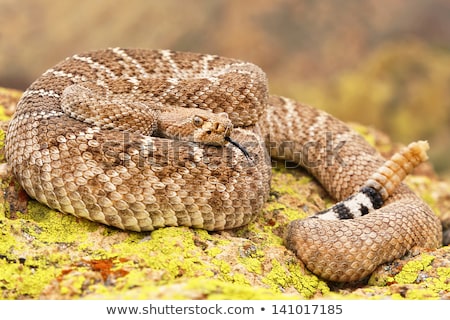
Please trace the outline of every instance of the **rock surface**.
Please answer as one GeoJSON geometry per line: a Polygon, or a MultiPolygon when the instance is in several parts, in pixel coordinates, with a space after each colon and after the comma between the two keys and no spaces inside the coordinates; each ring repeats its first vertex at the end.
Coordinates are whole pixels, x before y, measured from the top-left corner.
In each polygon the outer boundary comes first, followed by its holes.
{"type": "MultiPolygon", "coordinates": [[[[53,211],[28,197],[8,172],[3,153],[0,152],[2,167],[2,189],[0,205],[0,277],[1,299],[241,299],[437,299],[450,299],[450,247],[446,246],[430,252],[418,252],[381,266],[366,281],[344,285],[326,282],[309,272],[295,256],[283,246],[282,236],[289,221],[305,217],[330,205],[332,201],[318,183],[300,169],[290,170],[274,167],[271,196],[261,214],[250,225],[233,230],[215,232],[179,227],[172,227],[144,233],[126,232],[53,211]]],[[[436,179],[431,167],[423,164],[415,174],[407,178],[406,183],[424,198],[448,227],[450,223],[450,183],[436,179]]],[[[354,125],[356,129],[387,156],[396,150],[385,136],[367,128],[354,125]]],[[[7,121],[12,112],[21,92],[0,88],[0,120],[7,121]]],[[[4,133],[7,127],[4,123],[0,132],[0,146],[3,147],[4,133]]]]}

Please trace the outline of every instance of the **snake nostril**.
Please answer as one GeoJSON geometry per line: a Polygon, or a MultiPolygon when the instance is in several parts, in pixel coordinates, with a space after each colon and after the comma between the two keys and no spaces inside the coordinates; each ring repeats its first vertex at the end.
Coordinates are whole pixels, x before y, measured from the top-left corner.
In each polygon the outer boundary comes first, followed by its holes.
{"type": "Polygon", "coordinates": [[[230,136],[232,130],[232,126],[226,126],[225,129],[225,136],[230,136]]]}

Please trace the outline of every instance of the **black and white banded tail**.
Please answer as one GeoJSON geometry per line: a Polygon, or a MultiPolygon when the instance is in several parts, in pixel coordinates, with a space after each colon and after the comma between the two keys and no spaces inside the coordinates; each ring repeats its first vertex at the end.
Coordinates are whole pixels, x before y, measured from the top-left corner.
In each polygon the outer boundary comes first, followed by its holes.
{"type": "Polygon", "coordinates": [[[353,219],[367,214],[382,207],[387,198],[393,193],[407,175],[411,173],[415,167],[428,159],[426,152],[429,148],[427,141],[419,141],[411,143],[400,151],[396,153],[379,168],[367,181],[357,193],[338,203],[328,209],[318,213],[310,218],[317,218],[325,220],[334,220],[353,219]]]}

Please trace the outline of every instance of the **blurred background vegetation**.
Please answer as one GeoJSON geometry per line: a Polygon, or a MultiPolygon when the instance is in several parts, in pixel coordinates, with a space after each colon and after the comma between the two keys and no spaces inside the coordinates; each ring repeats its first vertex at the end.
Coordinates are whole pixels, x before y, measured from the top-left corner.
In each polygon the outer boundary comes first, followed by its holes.
{"type": "Polygon", "coordinates": [[[113,46],[175,49],[218,54],[251,61],[261,66],[269,75],[271,93],[286,95],[323,109],[346,121],[354,121],[381,129],[397,142],[406,143],[416,139],[428,139],[431,144],[431,157],[436,170],[443,176],[450,176],[450,16],[450,0],[348,0],[344,1],[280,0],[163,0],[72,0],[0,0],[0,86],[24,90],[38,76],[48,68],[64,58],[77,52],[113,46]]]}

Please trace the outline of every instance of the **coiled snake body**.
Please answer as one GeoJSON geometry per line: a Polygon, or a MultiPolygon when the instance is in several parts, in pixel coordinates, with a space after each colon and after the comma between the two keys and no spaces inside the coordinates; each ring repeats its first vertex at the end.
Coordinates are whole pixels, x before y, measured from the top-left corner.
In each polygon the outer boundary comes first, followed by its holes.
{"type": "Polygon", "coordinates": [[[269,155],[275,158],[293,161],[306,167],[337,200],[351,198],[312,218],[293,222],[288,227],[286,243],[311,271],[326,279],[337,281],[354,281],[367,276],[380,264],[401,256],[414,247],[434,248],[440,245],[442,236],[440,223],[428,206],[399,181],[414,167],[425,159],[422,143],[414,145],[383,166],[384,159],[359,136],[338,120],[323,112],[283,97],[268,96],[266,75],[254,64],[216,56],[181,52],[114,48],[71,56],[47,71],[29,87],[22,97],[8,131],[6,141],[6,157],[19,182],[30,196],[54,209],[123,229],[145,231],[166,226],[191,226],[215,231],[246,225],[261,209],[269,193],[271,168],[269,155]]]}

